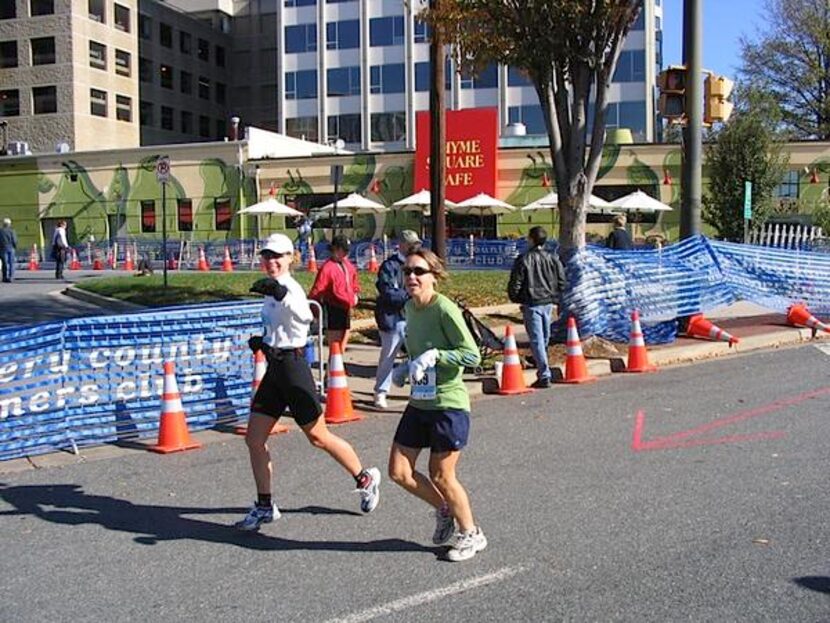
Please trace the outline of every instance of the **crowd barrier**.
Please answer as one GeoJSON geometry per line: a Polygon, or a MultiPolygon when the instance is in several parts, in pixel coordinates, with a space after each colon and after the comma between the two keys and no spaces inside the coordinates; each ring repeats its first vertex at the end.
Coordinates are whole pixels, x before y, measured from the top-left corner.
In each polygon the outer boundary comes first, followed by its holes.
{"type": "MultiPolygon", "coordinates": [[[[164,360],[174,360],[189,428],[197,430],[238,422],[248,416],[253,365],[246,338],[260,330],[259,301],[177,307],[124,315],[75,319],[26,327],[0,330],[0,460],[115,441],[154,437],[158,432],[164,360]]],[[[830,315],[830,255],[719,242],[697,237],[657,250],[615,251],[592,246],[581,250],[565,264],[570,286],[561,303],[564,310],[578,319],[581,337],[596,334],[618,342],[628,342],[631,310],[638,309],[647,343],[672,341],[677,333],[677,319],[743,299],[783,313],[793,302],[802,302],[817,315],[830,315]]],[[[504,254],[520,252],[520,245],[507,241],[501,249],[504,254]]],[[[501,265],[506,268],[513,263],[509,256],[501,265]]]]}

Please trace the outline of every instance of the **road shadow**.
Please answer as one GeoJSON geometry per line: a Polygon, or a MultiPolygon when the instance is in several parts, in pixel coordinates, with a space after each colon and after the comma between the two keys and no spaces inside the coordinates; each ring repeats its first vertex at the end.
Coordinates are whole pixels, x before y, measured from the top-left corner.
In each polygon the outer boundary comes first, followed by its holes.
{"type": "Polygon", "coordinates": [[[804,576],[804,577],[793,578],[793,582],[799,586],[810,590],[825,594],[830,595],[830,577],[822,576],[804,576]]]}
{"type": "MultiPolygon", "coordinates": [[[[400,539],[382,539],[370,541],[304,541],[274,537],[260,532],[252,533],[241,532],[231,526],[191,517],[187,515],[241,514],[248,509],[237,507],[207,508],[199,507],[180,507],[138,504],[108,496],[86,494],[79,484],[7,486],[0,482],[0,499],[12,506],[13,510],[0,511],[0,517],[28,515],[53,523],[71,526],[94,524],[106,529],[135,534],[134,542],[145,545],[154,545],[167,541],[189,540],[234,545],[248,549],[264,551],[296,551],[395,552],[420,552],[438,555],[437,551],[417,543],[400,539]]],[[[353,512],[314,506],[283,510],[288,513],[358,515],[353,512]]]]}

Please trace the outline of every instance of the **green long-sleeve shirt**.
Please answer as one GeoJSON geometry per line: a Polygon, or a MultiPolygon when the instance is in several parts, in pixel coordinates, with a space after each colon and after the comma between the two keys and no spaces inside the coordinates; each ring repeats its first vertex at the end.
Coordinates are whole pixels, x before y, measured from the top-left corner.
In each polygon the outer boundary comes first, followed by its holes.
{"type": "Polygon", "coordinates": [[[439,354],[436,369],[436,398],[429,400],[411,400],[413,406],[425,410],[459,409],[470,411],[470,400],[462,379],[464,368],[478,365],[481,360],[480,353],[457,305],[439,292],[426,307],[418,307],[414,300],[409,300],[405,305],[406,327],[406,345],[409,356],[413,359],[432,348],[438,349],[439,354]]]}

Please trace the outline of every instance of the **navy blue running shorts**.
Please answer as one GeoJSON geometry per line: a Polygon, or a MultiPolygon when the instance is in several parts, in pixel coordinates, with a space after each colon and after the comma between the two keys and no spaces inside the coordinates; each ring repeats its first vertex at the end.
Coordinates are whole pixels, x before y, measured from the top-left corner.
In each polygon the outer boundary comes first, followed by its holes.
{"type": "Polygon", "coordinates": [[[284,351],[274,358],[269,358],[266,373],[252,401],[251,411],[278,419],[283,415],[287,406],[298,426],[304,426],[313,422],[321,415],[322,409],[317,396],[316,385],[302,349],[291,351],[284,351]]]}
{"type": "Polygon", "coordinates": [[[470,423],[470,415],[468,411],[455,409],[433,410],[424,410],[416,408],[410,404],[406,408],[399,423],[393,440],[399,445],[411,448],[424,448],[428,447],[435,452],[444,452],[461,450],[468,442],[470,423]]]}

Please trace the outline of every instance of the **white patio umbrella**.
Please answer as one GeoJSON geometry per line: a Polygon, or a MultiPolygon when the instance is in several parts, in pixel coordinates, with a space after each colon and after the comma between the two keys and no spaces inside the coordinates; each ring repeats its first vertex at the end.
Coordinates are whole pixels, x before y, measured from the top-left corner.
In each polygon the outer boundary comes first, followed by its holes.
{"type": "MultiPolygon", "coordinates": [[[[522,210],[527,211],[543,209],[548,209],[558,206],[558,196],[556,192],[550,192],[549,194],[523,207],[522,210]]],[[[611,203],[595,195],[591,194],[589,198],[589,208],[596,210],[604,210],[613,208],[611,203]]]]}
{"type": "Polygon", "coordinates": [[[303,216],[302,212],[280,202],[272,197],[239,210],[239,214],[252,214],[256,215],[267,214],[274,214],[284,216],[303,216]]]}
{"type": "MultiPolygon", "coordinates": [[[[357,193],[350,193],[347,197],[337,200],[336,205],[338,211],[342,209],[353,214],[377,214],[388,211],[388,208],[382,204],[369,199],[357,193]]],[[[316,212],[333,212],[335,207],[335,202],[313,210],[316,212]]]]}
{"type": "MultiPolygon", "coordinates": [[[[391,207],[406,211],[420,212],[424,216],[431,216],[431,194],[429,190],[422,189],[420,191],[393,203],[391,207]]],[[[446,207],[450,208],[456,205],[455,203],[445,199],[444,203],[446,207]]]]}
{"type": "Polygon", "coordinates": [[[516,208],[509,204],[485,193],[481,193],[458,203],[448,208],[453,212],[458,214],[486,216],[487,215],[498,215],[513,212],[516,208]]]}
{"type": "Polygon", "coordinates": [[[652,212],[659,211],[671,211],[672,207],[657,200],[640,190],[634,192],[619,198],[610,203],[611,209],[615,210],[652,212]]]}

